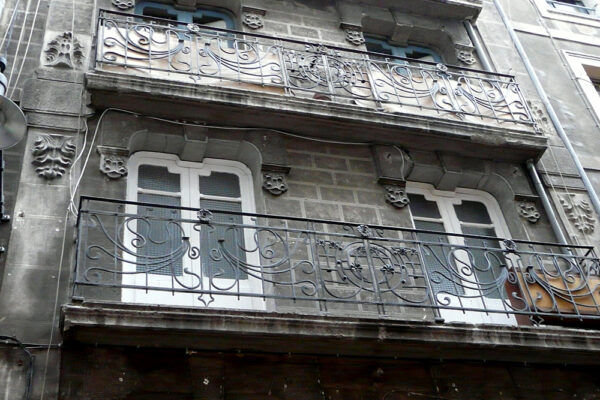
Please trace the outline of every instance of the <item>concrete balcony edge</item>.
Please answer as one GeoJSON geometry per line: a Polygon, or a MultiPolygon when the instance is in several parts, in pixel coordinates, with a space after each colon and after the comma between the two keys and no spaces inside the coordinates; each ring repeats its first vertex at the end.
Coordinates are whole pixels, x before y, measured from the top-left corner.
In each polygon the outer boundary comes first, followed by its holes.
{"type": "Polygon", "coordinates": [[[301,134],[329,139],[407,145],[417,149],[446,151],[467,155],[477,154],[479,158],[486,158],[509,161],[523,161],[541,156],[547,146],[548,139],[544,135],[534,134],[532,127],[520,128],[509,122],[502,126],[494,126],[428,116],[424,117],[415,113],[389,114],[353,105],[342,105],[319,100],[289,97],[257,91],[192,84],[113,73],[99,72],[87,72],[86,77],[87,88],[92,91],[92,102],[96,107],[105,108],[114,107],[147,114],[152,113],[166,117],[219,124],[224,120],[235,121],[235,126],[263,129],[279,129],[301,134]],[[165,102],[169,102],[170,107],[165,107],[165,102]],[[369,132],[369,137],[365,137],[365,132],[369,132]]]}
{"type": "Polygon", "coordinates": [[[66,340],[94,344],[178,348],[189,348],[199,350],[261,352],[336,355],[395,358],[438,359],[458,359],[561,364],[600,364],[600,331],[546,326],[516,326],[453,324],[441,324],[428,321],[401,320],[375,316],[371,318],[307,314],[290,314],[267,312],[209,309],[187,309],[117,303],[83,302],[64,305],[62,309],[63,332],[66,340]]]}

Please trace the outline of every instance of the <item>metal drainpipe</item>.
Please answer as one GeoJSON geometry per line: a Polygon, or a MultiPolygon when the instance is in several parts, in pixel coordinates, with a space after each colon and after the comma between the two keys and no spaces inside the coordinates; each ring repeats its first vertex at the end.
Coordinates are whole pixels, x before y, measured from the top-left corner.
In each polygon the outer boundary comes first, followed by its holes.
{"type": "Polygon", "coordinates": [[[579,173],[597,214],[600,215],[600,201],[573,147],[552,105],[549,100],[545,91],[538,78],[534,68],[531,63],[527,55],[508,18],[498,0],[493,0],[495,6],[503,21],[516,48],[541,99],[548,112],[549,116],[559,135],[574,162],[579,173]]]}
{"type": "MultiPolygon", "coordinates": [[[[543,207],[550,221],[554,233],[560,244],[568,245],[567,240],[558,221],[552,205],[541,181],[538,173],[532,160],[527,160],[527,168],[532,178],[536,191],[538,194],[543,207]]],[[[464,24],[478,56],[484,69],[490,72],[494,72],[494,69],[471,23],[469,20],[465,20],[464,24]]]]}
{"type": "Polygon", "coordinates": [[[547,215],[549,219],[553,230],[560,244],[568,245],[569,243],[564,235],[555,213],[551,203],[547,195],[544,187],[541,181],[538,173],[535,167],[533,160],[528,160],[526,164],[529,171],[531,175],[534,185],[540,197],[542,204],[547,215]]]}
{"type": "Polygon", "coordinates": [[[481,63],[485,70],[492,72],[495,71],[489,59],[488,58],[486,53],[478,36],[474,30],[470,20],[465,20],[464,25],[471,40],[475,48],[478,57],[481,63]]]}

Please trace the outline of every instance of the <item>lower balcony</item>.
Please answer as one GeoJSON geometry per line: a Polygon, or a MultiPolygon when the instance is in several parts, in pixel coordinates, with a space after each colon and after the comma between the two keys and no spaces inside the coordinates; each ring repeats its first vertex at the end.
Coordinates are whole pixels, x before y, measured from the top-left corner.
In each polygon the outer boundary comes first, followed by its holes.
{"type": "Polygon", "coordinates": [[[83,197],[80,208],[74,299],[80,299],[174,307],[248,310],[264,312],[385,318],[391,319],[484,324],[523,325],[563,322],[572,323],[600,319],[600,262],[591,247],[550,244],[472,235],[459,235],[383,226],[369,226],[330,221],[199,209],[83,197]]]}
{"type": "Polygon", "coordinates": [[[502,361],[599,363],[600,337],[595,330],[572,329],[590,326],[600,319],[600,262],[592,248],[467,235],[450,235],[438,232],[307,219],[178,207],[83,197],[79,209],[76,268],[72,301],[62,307],[64,340],[96,344],[183,348],[216,351],[242,351],[416,358],[498,360],[502,361]]]}

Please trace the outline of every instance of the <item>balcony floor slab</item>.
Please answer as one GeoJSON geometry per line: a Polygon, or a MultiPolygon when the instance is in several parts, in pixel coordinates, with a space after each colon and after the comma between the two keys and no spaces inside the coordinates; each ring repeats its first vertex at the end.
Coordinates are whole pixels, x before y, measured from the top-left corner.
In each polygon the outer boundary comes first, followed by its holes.
{"type": "Polygon", "coordinates": [[[519,126],[511,122],[500,124],[475,123],[439,117],[423,116],[417,112],[395,113],[385,113],[348,104],[337,104],[327,101],[292,97],[260,91],[179,83],[160,79],[150,79],[115,73],[92,72],[86,75],[87,88],[91,90],[93,106],[100,108],[117,108],[150,115],[156,115],[175,119],[222,125],[224,121],[233,126],[262,129],[277,129],[297,134],[326,139],[400,145],[422,150],[439,151],[502,161],[520,162],[541,157],[547,146],[547,138],[534,132],[530,125],[519,126]]]}
{"type": "Polygon", "coordinates": [[[600,364],[600,335],[598,331],[549,326],[506,326],[496,325],[444,324],[425,321],[404,321],[387,317],[359,318],[325,315],[206,309],[183,309],[121,303],[81,302],[63,306],[62,317],[65,340],[97,344],[173,348],[188,348],[200,350],[336,355],[426,359],[463,359],[536,363],[586,364],[593,365],[600,364]]]}

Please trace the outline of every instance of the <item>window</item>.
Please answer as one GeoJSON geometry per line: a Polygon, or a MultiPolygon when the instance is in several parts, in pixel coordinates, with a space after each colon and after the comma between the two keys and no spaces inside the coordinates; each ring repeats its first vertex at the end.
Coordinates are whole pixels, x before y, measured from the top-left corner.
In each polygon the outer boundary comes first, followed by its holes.
{"type": "Polygon", "coordinates": [[[198,9],[194,12],[179,10],[172,6],[153,2],[144,1],[137,4],[135,8],[135,13],[139,15],[167,19],[186,24],[193,23],[217,28],[228,29],[234,29],[235,25],[232,17],[227,12],[205,9],[198,9]]]}
{"type": "Polygon", "coordinates": [[[376,53],[384,54],[411,59],[418,61],[425,61],[429,62],[442,63],[443,61],[440,55],[436,52],[426,47],[412,46],[393,46],[386,41],[370,37],[366,37],[366,46],[368,51],[376,53]]]}
{"type": "Polygon", "coordinates": [[[547,2],[552,8],[564,11],[573,12],[579,12],[585,14],[594,14],[595,8],[587,7],[583,0],[547,0],[547,2]]]}
{"type": "MultiPolygon", "coordinates": [[[[441,304],[462,308],[489,309],[503,310],[509,308],[505,302],[509,301],[505,288],[500,286],[506,281],[501,276],[504,257],[502,252],[494,252],[494,249],[502,249],[496,237],[508,237],[508,232],[496,202],[491,196],[483,192],[458,188],[456,192],[444,192],[433,189],[427,185],[414,184],[408,187],[411,213],[415,229],[428,232],[418,232],[417,236],[420,241],[427,244],[422,246],[423,261],[429,277],[434,295],[441,304]],[[445,234],[472,235],[468,236],[445,235],[445,234]],[[467,246],[468,250],[464,250],[461,246],[467,246]]],[[[515,317],[504,314],[491,313],[463,312],[459,310],[444,310],[440,313],[444,319],[452,321],[491,322],[515,324],[515,317]]]]}
{"type": "MultiPolygon", "coordinates": [[[[128,200],[148,204],[129,207],[128,214],[135,216],[128,225],[124,242],[131,247],[131,254],[124,267],[124,284],[146,287],[166,288],[166,291],[154,290],[147,291],[124,289],[123,300],[129,302],[195,306],[200,301],[197,294],[181,293],[187,288],[205,290],[222,291],[231,286],[243,292],[254,292],[260,288],[241,265],[248,263],[258,265],[258,254],[244,251],[252,239],[250,230],[242,227],[252,224],[252,220],[240,214],[254,212],[254,207],[251,174],[245,166],[234,161],[206,159],[203,163],[182,162],[176,156],[141,152],[132,156],[129,163],[128,189],[128,200]],[[198,224],[197,209],[207,209],[212,211],[211,226],[198,224]],[[189,256],[187,240],[189,247],[199,249],[199,257],[189,256]],[[215,249],[220,249],[221,253],[215,257],[215,249]]],[[[210,296],[213,306],[240,308],[255,308],[253,299],[239,300],[234,296],[210,296]]]]}

